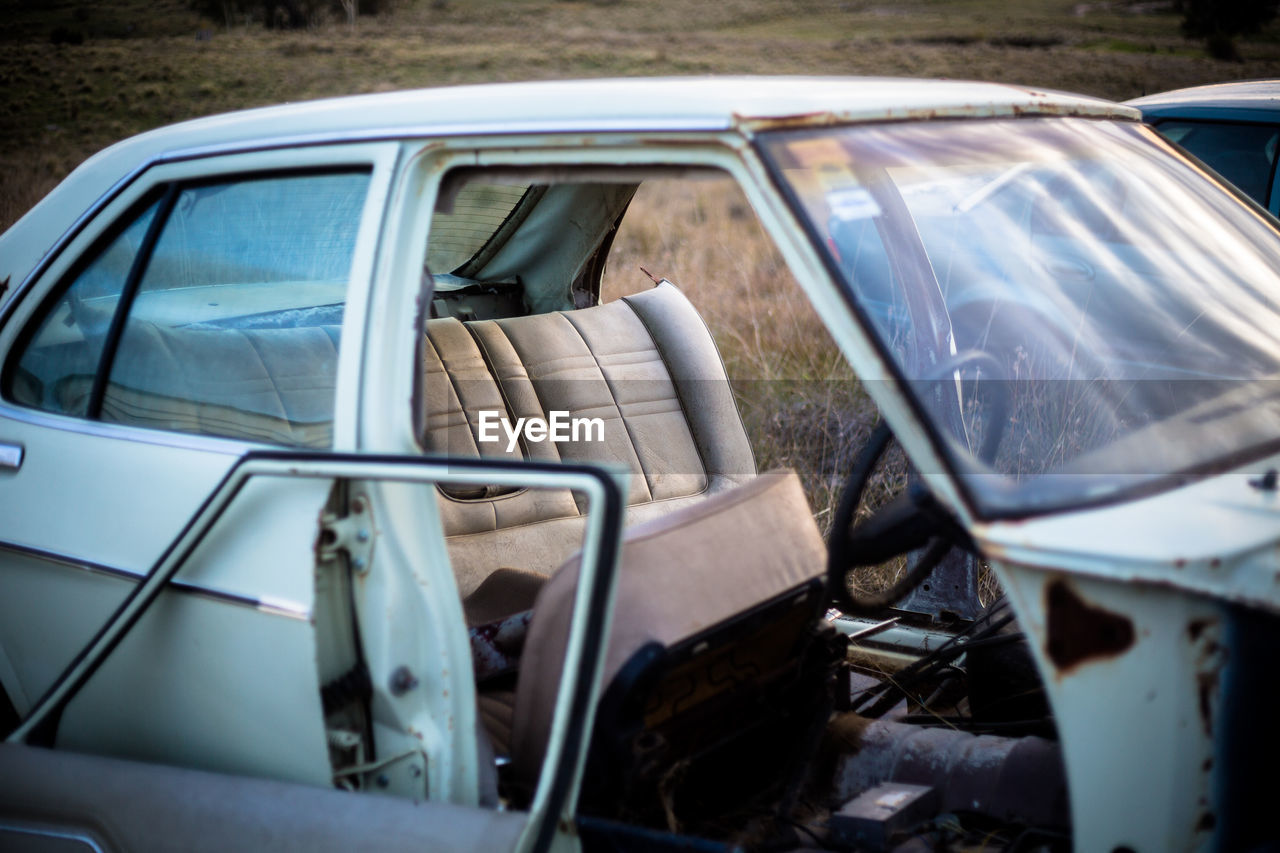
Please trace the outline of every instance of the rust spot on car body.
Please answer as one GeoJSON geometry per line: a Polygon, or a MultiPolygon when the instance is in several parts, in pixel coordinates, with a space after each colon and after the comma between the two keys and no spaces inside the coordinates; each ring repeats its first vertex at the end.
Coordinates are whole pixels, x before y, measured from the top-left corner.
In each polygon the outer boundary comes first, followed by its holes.
{"type": "Polygon", "coordinates": [[[1204,735],[1211,738],[1213,725],[1212,715],[1213,705],[1212,700],[1218,686],[1218,673],[1214,672],[1202,672],[1197,675],[1199,709],[1204,735]]]}
{"type": "Polygon", "coordinates": [[[828,126],[843,123],[837,113],[826,111],[815,111],[788,115],[766,116],[753,116],[734,113],[733,120],[736,125],[754,130],[771,130],[828,126]]]}
{"type": "Polygon", "coordinates": [[[1134,643],[1135,633],[1132,621],[1126,616],[1114,613],[1087,602],[1065,580],[1054,580],[1046,590],[1047,630],[1047,654],[1061,673],[1088,662],[1117,656],[1128,650],[1134,643]]]}
{"type": "Polygon", "coordinates": [[[1221,669],[1225,663],[1226,651],[1218,641],[1218,623],[1211,619],[1199,619],[1188,624],[1187,632],[1195,655],[1194,663],[1198,696],[1198,708],[1205,737],[1212,737],[1214,701],[1219,689],[1221,669]]]}

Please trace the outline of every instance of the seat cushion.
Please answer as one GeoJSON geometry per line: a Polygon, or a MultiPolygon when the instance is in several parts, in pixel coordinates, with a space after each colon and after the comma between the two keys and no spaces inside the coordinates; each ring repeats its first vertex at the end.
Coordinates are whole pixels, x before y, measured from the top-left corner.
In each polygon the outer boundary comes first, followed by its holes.
{"type": "MultiPolygon", "coordinates": [[[[796,473],[788,470],[767,473],[744,485],[627,530],[621,552],[616,599],[605,658],[603,682],[606,686],[636,651],[651,641],[670,647],[825,574],[827,552],[796,473]]],[[[521,662],[511,742],[514,773],[528,783],[535,778],[544,755],[567,646],[580,567],[577,555],[552,575],[538,595],[521,662]]]]}

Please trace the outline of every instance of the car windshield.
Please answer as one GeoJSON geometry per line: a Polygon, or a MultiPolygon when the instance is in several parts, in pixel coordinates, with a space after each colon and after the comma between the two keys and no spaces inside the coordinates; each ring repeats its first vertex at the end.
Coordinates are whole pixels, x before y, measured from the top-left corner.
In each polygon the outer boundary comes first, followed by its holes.
{"type": "Polygon", "coordinates": [[[977,511],[984,516],[1023,514],[1095,503],[1181,481],[1183,475],[1219,470],[1275,449],[1280,442],[1280,341],[1280,237],[1273,225],[1143,126],[1126,122],[1060,118],[895,123],[890,125],[764,133],[761,146],[868,324],[896,366],[977,511]]]}

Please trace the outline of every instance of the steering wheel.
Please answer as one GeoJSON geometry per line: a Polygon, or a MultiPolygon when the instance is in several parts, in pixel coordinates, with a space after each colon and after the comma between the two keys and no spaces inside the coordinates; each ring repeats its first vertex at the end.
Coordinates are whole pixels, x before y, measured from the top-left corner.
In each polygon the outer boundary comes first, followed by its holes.
{"type": "MultiPolygon", "coordinates": [[[[880,422],[858,455],[844,487],[829,533],[827,576],[829,594],[835,607],[846,613],[867,615],[896,603],[920,583],[955,545],[968,538],[922,482],[910,482],[904,491],[859,525],[852,526],[871,476],[894,436],[887,422],[880,422]],[[857,599],[848,591],[847,577],[851,569],[877,564],[924,546],[928,548],[914,566],[887,590],[857,599]]],[[[956,375],[962,369],[975,366],[991,372],[997,394],[987,433],[977,455],[986,463],[994,460],[1010,411],[1010,394],[1005,382],[1006,375],[998,361],[983,351],[967,350],[952,357],[924,378],[928,381],[956,375]]]]}

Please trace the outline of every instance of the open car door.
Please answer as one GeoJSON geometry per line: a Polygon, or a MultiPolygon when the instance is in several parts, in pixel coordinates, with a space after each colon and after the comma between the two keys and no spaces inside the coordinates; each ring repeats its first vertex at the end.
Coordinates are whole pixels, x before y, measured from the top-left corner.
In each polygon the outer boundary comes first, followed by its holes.
{"type": "Polygon", "coordinates": [[[284,451],[248,453],[238,461],[163,555],[17,725],[0,751],[0,838],[7,849],[136,849],[174,845],[190,849],[341,849],[375,844],[381,849],[547,849],[560,826],[571,825],[611,606],[625,478],[590,466],[284,451]],[[588,500],[581,579],[545,762],[528,812],[480,807],[474,690],[460,604],[451,590],[434,595],[421,570],[425,562],[448,559],[436,519],[422,519],[428,553],[405,555],[380,547],[379,519],[394,518],[394,489],[498,482],[529,488],[570,488],[588,500]],[[280,574],[304,617],[262,625],[252,617],[274,609],[270,600],[235,604],[190,593],[202,570],[225,559],[236,548],[263,575],[280,574]],[[254,559],[254,537],[226,535],[249,514],[267,511],[266,497],[292,508],[256,544],[259,557],[279,556],[280,542],[308,556],[280,567],[254,559]],[[191,655],[200,677],[186,681],[156,661],[179,651],[191,655]],[[104,753],[232,773],[166,767],[83,754],[104,753]],[[429,622],[406,625],[395,611],[417,606],[429,622]],[[231,606],[246,611],[237,628],[231,619],[204,611],[231,606]],[[332,788],[402,794],[400,798],[373,798],[332,788]],[[207,730],[219,722],[220,758],[207,730]],[[276,741],[280,749],[242,748],[276,741]],[[183,726],[194,721],[207,729],[185,732],[183,726]]]}

